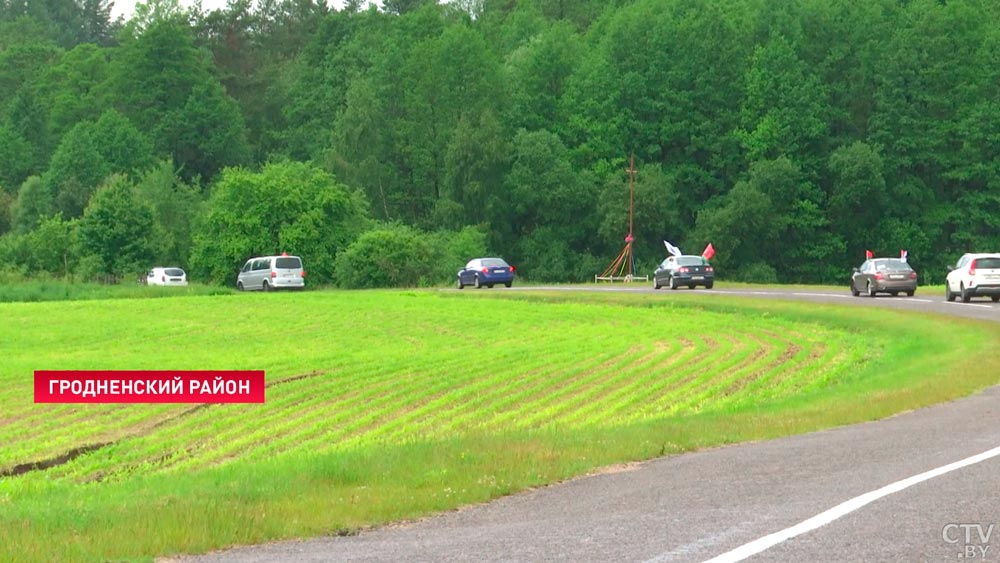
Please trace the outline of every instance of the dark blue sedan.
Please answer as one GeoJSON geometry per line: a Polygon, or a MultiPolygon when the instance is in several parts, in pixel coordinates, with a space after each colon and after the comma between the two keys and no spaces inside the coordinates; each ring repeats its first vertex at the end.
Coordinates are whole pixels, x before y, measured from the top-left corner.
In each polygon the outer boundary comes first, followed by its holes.
{"type": "Polygon", "coordinates": [[[477,289],[484,286],[492,288],[496,284],[503,283],[507,288],[511,287],[515,274],[515,268],[501,258],[478,258],[469,261],[464,268],[458,271],[457,278],[457,289],[462,289],[467,285],[472,285],[477,289]]]}

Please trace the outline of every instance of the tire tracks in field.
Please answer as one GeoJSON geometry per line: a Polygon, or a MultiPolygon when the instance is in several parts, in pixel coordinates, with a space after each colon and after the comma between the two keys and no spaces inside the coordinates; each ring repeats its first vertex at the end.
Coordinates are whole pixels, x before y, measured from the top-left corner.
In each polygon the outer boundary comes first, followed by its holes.
{"type": "MultiPolygon", "coordinates": [[[[16,464],[6,468],[0,468],[0,478],[8,478],[22,476],[29,473],[43,471],[67,464],[84,455],[96,452],[108,447],[114,446],[126,440],[144,437],[170,424],[216,405],[215,403],[204,403],[192,406],[176,414],[165,418],[137,432],[110,441],[94,443],[76,447],[54,456],[39,460],[16,464]]],[[[266,383],[264,388],[270,388],[287,383],[320,376],[327,375],[327,371],[317,370],[308,373],[291,376],[266,383]]],[[[86,481],[90,482],[101,481],[106,477],[102,473],[86,481]]],[[[159,459],[165,459],[178,452],[172,452],[161,455],[159,459]]]]}

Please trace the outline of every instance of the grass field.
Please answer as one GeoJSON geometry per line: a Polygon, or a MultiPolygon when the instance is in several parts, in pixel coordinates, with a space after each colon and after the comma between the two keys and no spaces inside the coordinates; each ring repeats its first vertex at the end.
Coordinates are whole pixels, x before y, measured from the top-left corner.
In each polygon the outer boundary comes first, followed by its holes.
{"type": "Polygon", "coordinates": [[[481,501],[584,473],[600,466],[744,440],[761,439],[879,417],[963,395],[1000,381],[999,329],[975,323],[881,310],[690,296],[431,291],[404,292],[318,292],[2,304],[0,313],[14,328],[0,344],[0,475],[0,545],[0,561],[125,561],[286,537],[339,533],[481,501]],[[265,369],[269,383],[264,405],[34,405],[31,376],[34,369],[265,369]],[[23,463],[72,458],[47,470],[11,476],[8,470],[23,463]]]}

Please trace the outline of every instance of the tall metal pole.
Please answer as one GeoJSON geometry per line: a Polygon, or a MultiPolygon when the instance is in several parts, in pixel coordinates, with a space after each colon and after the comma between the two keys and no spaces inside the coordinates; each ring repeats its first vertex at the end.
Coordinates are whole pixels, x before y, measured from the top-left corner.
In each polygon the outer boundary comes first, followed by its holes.
{"type": "Polygon", "coordinates": [[[629,226],[628,237],[629,257],[628,274],[630,278],[633,275],[634,265],[634,257],[632,253],[632,241],[634,240],[633,231],[634,201],[634,181],[636,172],[634,164],[634,151],[630,155],[630,162],[628,171],[629,175],[629,187],[630,191],[629,210],[629,226]]]}

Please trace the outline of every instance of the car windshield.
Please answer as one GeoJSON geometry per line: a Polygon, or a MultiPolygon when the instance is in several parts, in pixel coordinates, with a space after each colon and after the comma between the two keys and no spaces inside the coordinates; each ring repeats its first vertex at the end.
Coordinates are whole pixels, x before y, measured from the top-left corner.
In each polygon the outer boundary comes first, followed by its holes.
{"type": "Polygon", "coordinates": [[[888,259],[875,262],[876,271],[889,270],[912,270],[908,263],[898,259],[888,259]]]}
{"type": "Polygon", "coordinates": [[[976,259],[976,268],[981,269],[1000,269],[1000,257],[986,257],[976,259]]]}
{"type": "Polygon", "coordinates": [[[275,262],[275,268],[280,269],[301,269],[301,260],[297,257],[278,257],[275,262]]]}
{"type": "Polygon", "coordinates": [[[164,270],[165,275],[172,276],[184,276],[184,272],[182,269],[174,268],[168,268],[164,270]]]}
{"type": "Polygon", "coordinates": [[[482,263],[484,267],[510,267],[504,260],[496,258],[492,258],[490,259],[483,259],[482,263]]]}
{"type": "Polygon", "coordinates": [[[701,265],[705,262],[703,258],[699,256],[682,256],[677,259],[678,265],[684,266],[688,266],[701,265]]]}

